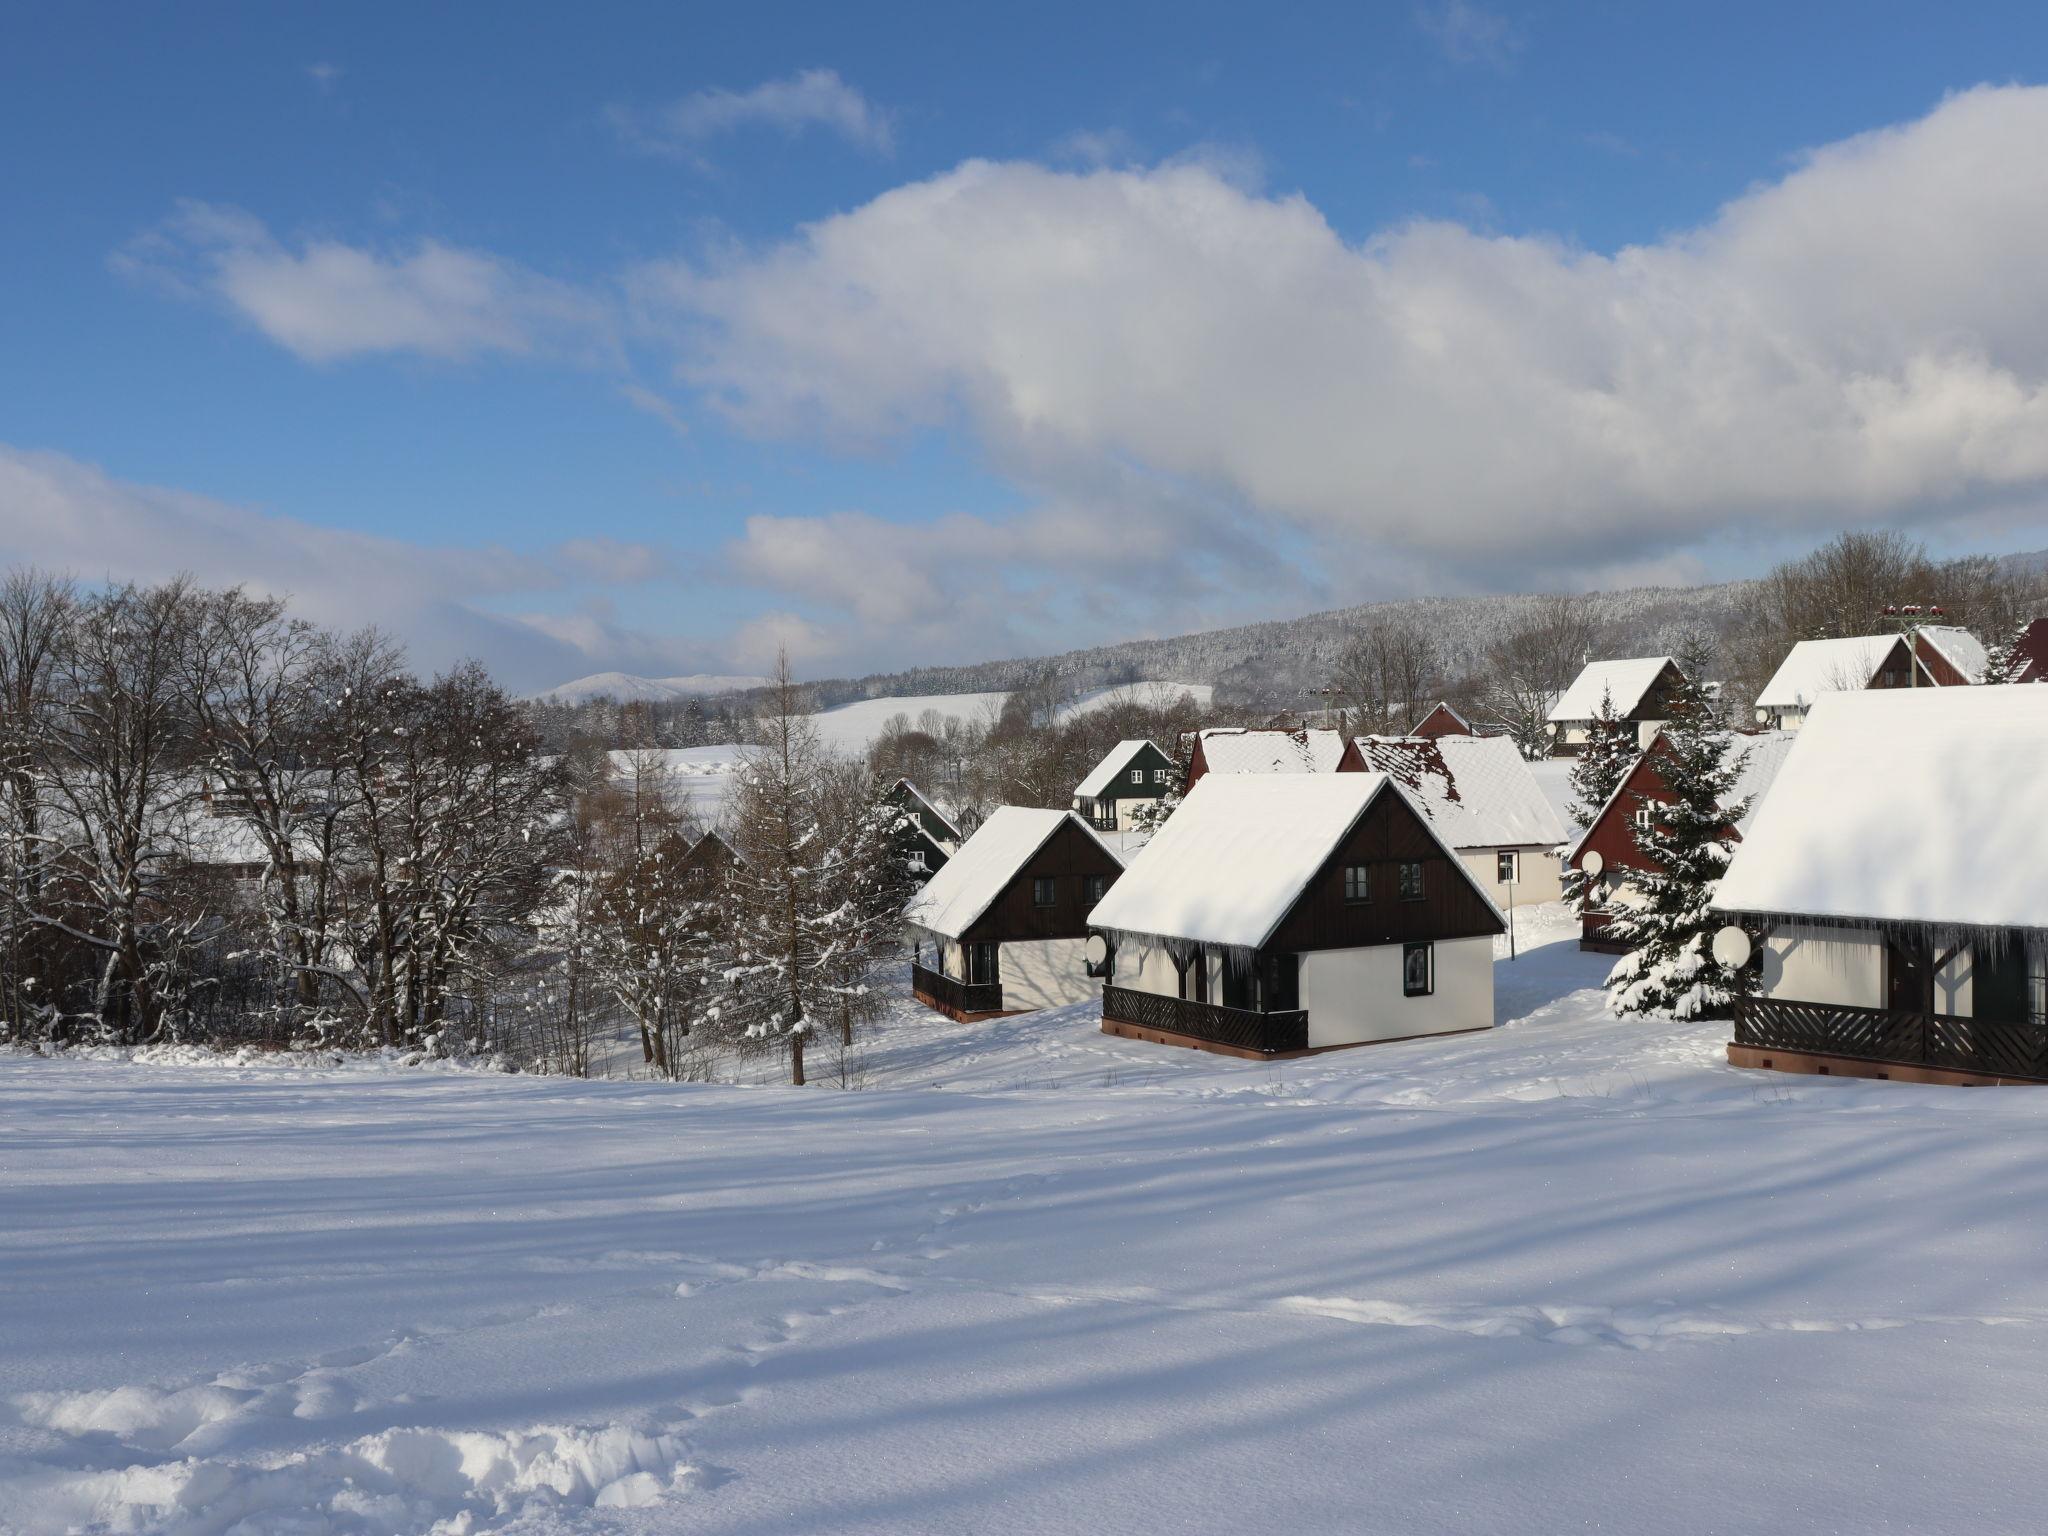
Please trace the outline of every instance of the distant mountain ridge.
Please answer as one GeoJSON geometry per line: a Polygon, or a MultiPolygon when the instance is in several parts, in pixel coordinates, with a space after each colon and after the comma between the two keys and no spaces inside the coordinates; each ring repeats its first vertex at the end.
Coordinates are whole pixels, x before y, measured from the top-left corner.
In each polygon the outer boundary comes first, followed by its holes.
{"type": "Polygon", "coordinates": [[[605,697],[620,702],[668,702],[740,692],[768,685],[769,679],[756,676],[725,676],[704,674],[651,679],[615,670],[586,676],[533,695],[536,700],[576,705],[605,697]]]}

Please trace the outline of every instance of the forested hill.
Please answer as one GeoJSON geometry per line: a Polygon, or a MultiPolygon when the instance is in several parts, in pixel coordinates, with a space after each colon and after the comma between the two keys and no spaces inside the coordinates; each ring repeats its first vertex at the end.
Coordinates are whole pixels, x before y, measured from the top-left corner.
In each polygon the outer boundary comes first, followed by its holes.
{"type": "MultiPolygon", "coordinates": [[[[1529,622],[1545,599],[1531,594],[1381,601],[1299,617],[1163,638],[1133,640],[1041,657],[920,668],[848,679],[827,679],[810,685],[823,708],[861,698],[1004,691],[1041,681],[1049,669],[1063,688],[1076,690],[1147,680],[1214,684],[1221,702],[1287,700],[1326,683],[1350,633],[1379,618],[1420,627],[1434,638],[1448,673],[1475,670],[1487,646],[1529,622]]],[[[1607,652],[1619,655],[1658,654],[1672,648],[1681,632],[1704,625],[1718,632],[1727,628],[1750,581],[1693,587],[1640,587],[1589,595],[1607,652]]]]}

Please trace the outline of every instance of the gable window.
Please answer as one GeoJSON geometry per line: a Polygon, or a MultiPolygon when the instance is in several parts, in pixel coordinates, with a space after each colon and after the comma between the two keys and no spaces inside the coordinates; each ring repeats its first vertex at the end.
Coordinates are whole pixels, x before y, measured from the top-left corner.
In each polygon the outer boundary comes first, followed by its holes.
{"type": "Polygon", "coordinates": [[[1163,784],[1166,780],[1166,770],[1162,768],[1154,768],[1152,771],[1152,779],[1155,784],[1163,784]]]}
{"type": "Polygon", "coordinates": [[[1364,865],[1350,865],[1343,869],[1344,900],[1348,903],[1362,903],[1370,901],[1370,888],[1369,867],[1364,865]]]}
{"type": "Polygon", "coordinates": [[[1130,772],[1130,782],[1134,784],[1142,784],[1144,780],[1144,771],[1141,769],[1132,769],[1130,772]]]}
{"type": "Polygon", "coordinates": [[[1497,855],[1497,882],[1503,884],[1519,883],[1519,851],[1499,851],[1497,855]]]}
{"type": "Polygon", "coordinates": [[[1403,901],[1421,901],[1424,896],[1424,865],[1418,861],[1409,861],[1398,864],[1398,898],[1403,901]]]}
{"type": "Polygon", "coordinates": [[[920,849],[912,852],[909,859],[909,867],[914,872],[926,872],[928,867],[925,851],[920,849]]]}
{"type": "Polygon", "coordinates": [[[1053,877],[1033,877],[1033,905],[1042,908],[1051,907],[1056,904],[1056,883],[1053,877]]]}
{"type": "Polygon", "coordinates": [[[1102,900],[1108,888],[1108,877],[1101,875],[1092,875],[1085,878],[1085,893],[1087,904],[1091,908],[1102,900]]]}
{"type": "Polygon", "coordinates": [[[1433,944],[1428,942],[1404,944],[1402,955],[1402,975],[1404,997],[1432,996],[1434,988],[1433,944]]]}

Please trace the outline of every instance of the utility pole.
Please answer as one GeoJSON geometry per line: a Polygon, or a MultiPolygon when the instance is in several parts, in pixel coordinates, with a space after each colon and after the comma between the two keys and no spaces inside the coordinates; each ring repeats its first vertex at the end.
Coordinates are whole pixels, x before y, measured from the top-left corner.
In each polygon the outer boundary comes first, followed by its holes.
{"type": "Polygon", "coordinates": [[[1920,667],[1917,651],[1917,635],[1924,625],[1941,623],[1947,617],[1939,604],[1923,605],[1917,604],[1892,605],[1887,603],[1881,614],[1893,623],[1906,638],[1909,657],[1909,687],[1917,688],[1920,667]]]}

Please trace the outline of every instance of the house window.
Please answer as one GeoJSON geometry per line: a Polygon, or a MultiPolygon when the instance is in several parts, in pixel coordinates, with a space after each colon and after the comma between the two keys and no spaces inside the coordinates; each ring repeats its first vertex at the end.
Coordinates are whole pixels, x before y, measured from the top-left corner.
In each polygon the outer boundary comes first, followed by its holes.
{"type": "Polygon", "coordinates": [[[1155,784],[1164,784],[1166,780],[1166,770],[1162,768],[1156,768],[1152,770],[1152,779],[1155,784]]]}
{"type": "Polygon", "coordinates": [[[1433,995],[1434,984],[1433,944],[1428,942],[1404,944],[1402,955],[1403,996],[1410,997],[1433,995]]]}
{"type": "Polygon", "coordinates": [[[1423,865],[1419,862],[1403,862],[1398,865],[1398,894],[1401,901],[1421,901],[1424,895],[1423,865]]]}
{"type": "Polygon", "coordinates": [[[1361,865],[1345,866],[1343,873],[1344,898],[1347,903],[1364,903],[1370,900],[1369,866],[1361,865]]]}
{"type": "Polygon", "coordinates": [[[2028,998],[2029,1022],[2037,1026],[2048,1026],[2048,944],[2033,944],[2028,949],[2028,998]]]}
{"type": "Polygon", "coordinates": [[[1519,851],[1499,851],[1497,855],[1497,882],[1503,884],[1514,884],[1519,882],[1519,851]]]}
{"type": "Polygon", "coordinates": [[[1101,875],[1090,875],[1085,879],[1085,892],[1087,904],[1091,908],[1102,900],[1108,888],[1108,877],[1101,875]]]}
{"type": "Polygon", "coordinates": [[[911,852],[909,860],[909,867],[914,872],[927,872],[926,854],[922,849],[911,852]]]}
{"type": "Polygon", "coordinates": [[[1144,770],[1140,769],[1134,769],[1130,771],[1130,782],[1134,784],[1142,784],[1144,780],[1144,770]]]}
{"type": "Polygon", "coordinates": [[[1035,877],[1033,881],[1033,898],[1034,906],[1043,908],[1055,906],[1056,902],[1056,881],[1050,877],[1035,877]]]}

